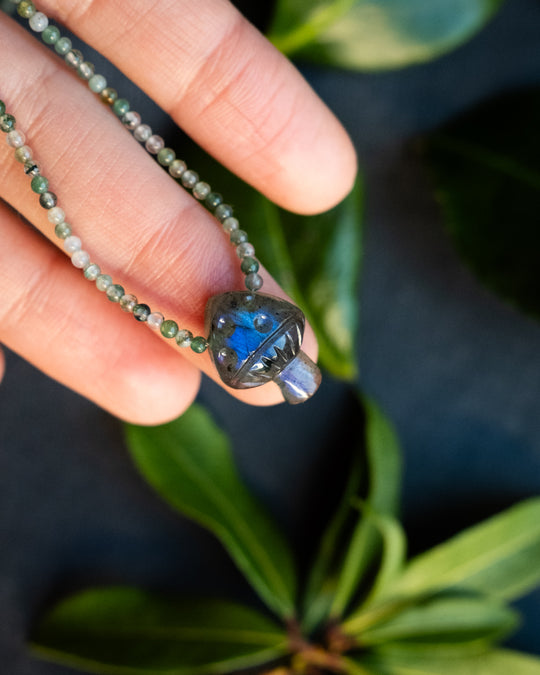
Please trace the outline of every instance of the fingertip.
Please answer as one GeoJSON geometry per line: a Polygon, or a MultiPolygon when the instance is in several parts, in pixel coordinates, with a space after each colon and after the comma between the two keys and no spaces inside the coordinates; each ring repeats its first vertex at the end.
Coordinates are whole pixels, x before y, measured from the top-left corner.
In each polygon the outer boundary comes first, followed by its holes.
{"type": "Polygon", "coordinates": [[[285,185],[296,185],[297,189],[280,190],[276,195],[276,201],[286,209],[304,215],[314,215],[328,211],[341,202],[352,190],[356,180],[358,171],[358,160],[356,150],[347,132],[336,119],[333,129],[326,129],[324,134],[315,134],[308,152],[306,146],[290,147],[285,185]]]}
{"type": "Polygon", "coordinates": [[[117,396],[115,400],[105,406],[108,411],[123,421],[132,424],[143,426],[155,426],[167,423],[181,416],[195,400],[200,386],[200,372],[195,368],[189,367],[180,381],[171,376],[170,371],[155,373],[153,377],[141,380],[140,372],[135,373],[131,376],[124,377],[121,386],[117,387],[117,396]]]}

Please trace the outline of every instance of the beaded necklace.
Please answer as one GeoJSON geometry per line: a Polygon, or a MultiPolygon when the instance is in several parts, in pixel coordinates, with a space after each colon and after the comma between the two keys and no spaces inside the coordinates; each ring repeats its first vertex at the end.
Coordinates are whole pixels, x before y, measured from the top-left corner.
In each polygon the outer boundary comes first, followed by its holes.
{"type": "Polygon", "coordinates": [[[322,377],[317,366],[301,349],[305,320],[300,308],[280,298],[259,293],[263,283],[253,245],[249,242],[247,233],[241,229],[231,206],[177,156],[174,150],[165,146],[164,139],[154,133],[149,125],[142,123],[140,114],[130,109],[130,102],[119,95],[72,44],[68,37],[62,36],[59,28],[49,24],[48,16],[37,10],[32,0],[11,0],[20,16],[27,19],[32,30],[40,34],[43,42],[53,48],[103,102],[110,107],[123,124],[168,173],[214,215],[235,247],[245,279],[246,290],[228,292],[209,298],[205,312],[205,329],[207,336],[193,336],[190,331],[180,328],[175,320],[165,318],[161,312],[152,310],[105,273],[83,248],[81,239],[74,234],[57,199],[26,141],[24,133],[18,129],[15,117],[7,111],[5,103],[0,100],[0,130],[5,133],[8,146],[14,149],[15,157],[31,180],[31,190],[39,196],[39,203],[47,212],[48,219],[75,267],[81,269],[85,277],[124,311],[183,348],[189,348],[200,355],[208,349],[219,376],[227,386],[237,389],[247,389],[273,381],[278,384],[286,401],[293,404],[303,402],[316,392],[322,377]]]}

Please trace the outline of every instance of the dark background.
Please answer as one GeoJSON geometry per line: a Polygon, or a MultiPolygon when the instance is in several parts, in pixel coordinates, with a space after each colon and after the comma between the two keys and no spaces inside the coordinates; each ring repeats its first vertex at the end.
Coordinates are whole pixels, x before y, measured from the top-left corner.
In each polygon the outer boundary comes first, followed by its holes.
{"type": "MultiPolygon", "coordinates": [[[[540,3],[536,0],[509,0],[501,13],[471,42],[434,62],[393,73],[363,74],[302,66],[303,73],[348,128],[358,149],[367,187],[365,265],[359,303],[362,321],[358,350],[361,367],[360,385],[381,404],[395,423],[403,444],[405,463],[402,515],[414,553],[527,496],[540,494],[540,326],[488,294],[463,267],[446,238],[423,163],[414,149],[414,139],[477,101],[516,86],[540,82],[540,3]]],[[[93,584],[128,583],[159,589],[209,592],[250,599],[250,591],[219,545],[201,529],[178,517],[159,501],[133,468],[123,444],[121,423],[91,404],[47,378],[9,352],[6,376],[0,390],[0,672],[15,675],[62,675],[76,671],[32,659],[24,643],[38,613],[64,594],[93,584]]],[[[231,434],[240,470],[248,483],[284,527],[304,561],[341,481],[352,437],[359,432],[350,388],[327,377],[316,397],[304,407],[257,409],[240,404],[206,380],[199,398],[231,434]]],[[[540,591],[517,603],[526,620],[510,645],[540,655],[540,591]]],[[[168,130],[170,121],[127,82],[118,86],[155,129],[168,130]]],[[[97,56],[91,55],[100,72],[112,72],[97,56]]]]}

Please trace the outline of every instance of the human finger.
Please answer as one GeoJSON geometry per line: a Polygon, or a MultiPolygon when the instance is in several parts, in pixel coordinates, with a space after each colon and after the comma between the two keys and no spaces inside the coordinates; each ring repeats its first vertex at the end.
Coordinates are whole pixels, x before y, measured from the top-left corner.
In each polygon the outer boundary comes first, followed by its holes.
{"type": "Polygon", "coordinates": [[[181,414],[191,403],[199,388],[200,374],[196,367],[175,355],[173,351],[147,331],[137,329],[111,305],[104,304],[103,298],[82,279],[78,270],[67,264],[65,256],[24,224],[19,217],[4,204],[0,204],[0,229],[2,241],[0,256],[1,283],[0,288],[0,341],[50,376],[73,389],[122,419],[142,424],[155,424],[169,420],[181,414]]]}
{"type": "Polygon", "coordinates": [[[291,63],[280,53],[226,0],[162,0],[150,3],[145,0],[131,0],[128,12],[124,3],[101,0],[41,0],[39,6],[104,55],[173,117],[184,130],[217,159],[274,201],[291,210],[308,214],[329,209],[342,199],[352,187],[356,171],[356,158],[353,146],[343,127],[291,63]]]}
{"type": "MultiPolygon", "coordinates": [[[[228,246],[214,219],[168,177],[129,136],[122,131],[107,110],[95,102],[94,96],[75,79],[25,33],[15,27],[2,33],[3,50],[0,55],[6,70],[3,86],[9,99],[16,101],[23,127],[29,131],[29,137],[39,139],[39,155],[53,186],[61,185],[63,203],[76,230],[83,238],[86,247],[113,276],[171,316],[180,318],[199,332],[203,330],[202,321],[206,301],[211,294],[233,288],[239,284],[238,261],[228,246]],[[146,195],[159,195],[159,202],[146,199],[146,195]],[[56,96],[51,99],[46,93],[54,89],[56,96]]],[[[27,178],[4,162],[0,169],[1,195],[53,240],[52,229],[44,217],[43,211],[29,196],[27,178]]],[[[274,388],[265,387],[258,391],[234,393],[239,397],[252,403],[269,404],[280,399],[274,388]]],[[[188,351],[187,358],[215,378],[215,372],[206,356],[196,356],[188,351]]],[[[306,351],[314,351],[314,340],[308,331],[306,351]]],[[[266,286],[277,294],[281,293],[268,278],[266,286]]],[[[94,317],[96,331],[101,330],[97,313],[94,317]]]]}

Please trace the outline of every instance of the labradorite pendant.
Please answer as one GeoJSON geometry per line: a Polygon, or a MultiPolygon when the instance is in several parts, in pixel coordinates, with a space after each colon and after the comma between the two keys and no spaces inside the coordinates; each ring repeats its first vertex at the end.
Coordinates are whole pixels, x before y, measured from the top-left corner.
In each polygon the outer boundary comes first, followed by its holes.
{"type": "Polygon", "coordinates": [[[321,373],[317,366],[301,349],[305,319],[300,309],[289,302],[273,296],[245,291],[236,291],[213,296],[206,305],[206,326],[210,353],[219,375],[225,384],[236,389],[253,388],[274,380],[278,384],[286,401],[293,404],[303,402],[315,393],[321,381],[321,373]]]}

